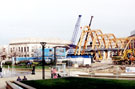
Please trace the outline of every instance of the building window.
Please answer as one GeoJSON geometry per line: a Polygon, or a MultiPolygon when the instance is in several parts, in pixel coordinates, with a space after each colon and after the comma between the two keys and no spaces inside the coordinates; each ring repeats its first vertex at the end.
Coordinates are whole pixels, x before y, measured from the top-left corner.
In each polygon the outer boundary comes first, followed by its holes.
{"type": "Polygon", "coordinates": [[[34,52],[34,49],[32,49],[32,52],[34,52]]]}
{"type": "Polygon", "coordinates": [[[12,48],[10,49],[11,51],[12,54],[12,48]]]}
{"type": "Polygon", "coordinates": [[[27,47],[27,52],[29,52],[29,47],[27,47]]]}
{"type": "Polygon", "coordinates": [[[18,47],[19,53],[20,51],[20,47],[18,47]]]}
{"type": "Polygon", "coordinates": [[[32,55],[31,53],[31,57],[34,57],[33,53],[32,55]]]}
{"type": "Polygon", "coordinates": [[[14,52],[15,51],[15,47],[13,47],[14,52]]]}
{"type": "Polygon", "coordinates": [[[24,47],[24,52],[26,52],[26,47],[24,47]]]}
{"type": "Polygon", "coordinates": [[[23,47],[21,47],[21,52],[23,52],[23,47]]]}

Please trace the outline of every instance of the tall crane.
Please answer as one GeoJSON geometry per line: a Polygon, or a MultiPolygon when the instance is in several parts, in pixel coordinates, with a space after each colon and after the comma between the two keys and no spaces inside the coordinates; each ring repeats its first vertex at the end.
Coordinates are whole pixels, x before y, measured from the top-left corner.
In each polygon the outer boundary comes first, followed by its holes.
{"type": "MultiPolygon", "coordinates": [[[[82,52],[82,54],[84,54],[87,42],[88,38],[88,36],[89,32],[87,32],[84,44],[82,52]]],[[[92,20],[94,16],[91,16],[90,23],[89,22],[89,27],[91,27],[92,20]]],[[[89,28],[88,30],[90,30],[89,28]]]]}
{"type": "Polygon", "coordinates": [[[74,31],[72,35],[71,44],[70,43],[69,47],[70,45],[69,54],[72,53],[73,53],[73,48],[77,47],[75,45],[75,44],[78,32],[80,28],[80,22],[82,15],[78,15],[78,17],[77,21],[75,25],[74,31]]]}
{"type": "MultiPolygon", "coordinates": [[[[82,54],[84,54],[86,46],[88,36],[89,32],[88,33],[87,31],[85,40],[84,44],[83,49],[81,53],[82,54]]],[[[78,41],[77,45],[75,49],[74,55],[76,55],[76,54],[80,40],[81,40],[81,35],[78,41]]],[[[94,16],[91,16],[90,23],[89,22],[89,27],[91,26],[92,20],[94,16]]],[[[89,30],[91,29],[87,29],[89,30]]]]}
{"type": "Polygon", "coordinates": [[[78,32],[80,27],[80,23],[81,17],[83,15],[79,15],[76,23],[75,26],[74,30],[71,41],[72,43],[70,44],[75,45],[76,40],[78,32]]]}

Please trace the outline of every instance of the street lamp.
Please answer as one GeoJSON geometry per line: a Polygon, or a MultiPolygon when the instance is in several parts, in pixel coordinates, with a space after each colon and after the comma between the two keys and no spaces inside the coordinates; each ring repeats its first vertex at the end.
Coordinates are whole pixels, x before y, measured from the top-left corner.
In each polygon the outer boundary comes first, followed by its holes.
{"type": "Polygon", "coordinates": [[[54,65],[56,66],[57,65],[57,61],[56,52],[56,47],[54,47],[54,65]]]}
{"type": "Polygon", "coordinates": [[[44,42],[40,42],[40,43],[42,46],[42,79],[45,79],[45,61],[44,59],[45,55],[44,53],[45,45],[48,43],[44,42]]]}

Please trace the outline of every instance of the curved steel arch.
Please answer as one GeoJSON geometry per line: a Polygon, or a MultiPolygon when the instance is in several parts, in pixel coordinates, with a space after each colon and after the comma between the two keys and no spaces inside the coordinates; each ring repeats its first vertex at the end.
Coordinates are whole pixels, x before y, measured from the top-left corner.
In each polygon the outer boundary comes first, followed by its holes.
{"type": "Polygon", "coordinates": [[[100,42],[98,38],[97,37],[98,35],[103,34],[101,30],[97,29],[99,30],[91,30],[87,31],[89,32],[87,40],[85,40],[82,52],[80,53],[83,54],[84,54],[86,47],[87,49],[88,44],[87,43],[89,42],[90,36],[93,44],[93,39],[94,41],[96,37],[97,38],[96,41],[97,39],[99,46],[100,44],[100,42]]]}
{"type": "MultiPolygon", "coordinates": [[[[108,40],[111,42],[109,42],[112,49],[113,46],[112,41],[113,41],[117,49],[118,47],[117,41],[115,35],[111,33],[112,34],[107,34],[108,36],[108,40]],[[114,38],[111,38],[112,37],[114,38]]],[[[109,49],[109,44],[108,47],[109,49]]]]}
{"type": "MultiPolygon", "coordinates": [[[[104,48],[108,49],[109,48],[124,48],[128,46],[125,45],[126,43],[131,44],[129,43],[128,43],[131,39],[131,38],[132,37],[128,38],[130,37],[126,38],[116,38],[115,35],[110,33],[111,34],[103,34],[101,30],[100,29],[92,30],[91,30],[89,26],[84,26],[79,40],[76,47],[74,54],[76,55],[76,54],[80,55],[81,54],[83,55],[85,53],[85,49],[89,48],[88,47],[88,41],[89,43],[91,38],[92,46],[93,51],[95,49],[104,48]],[[88,35],[88,36],[85,35],[89,34],[88,35]],[[87,36],[87,40],[86,38],[87,36]],[[78,54],[77,52],[78,50],[78,54]]],[[[135,39],[135,37],[133,38],[132,39],[134,39],[135,39]]]]}
{"type": "Polygon", "coordinates": [[[105,36],[104,34],[99,34],[101,35],[97,35],[93,41],[92,48],[93,49],[95,49],[95,45],[97,45],[96,40],[98,39],[99,41],[99,37],[101,37],[100,44],[99,42],[99,47],[97,48],[101,47],[103,41],[104,47],[106,45],[105,41],[104,37],[105,39],[104,35],[105,36]]]}
{"type": "MultiPolygon", "coordinates": [[[[134,45],[135,38],[135,37],[129,37],[125,39],[127,42],[127,43],[124,49],[123,53],[125,53],[125,52],[128,48],[131,49],[130,47],[132,44],[132,40],[134,45]]],[[[135,46],[133,47],[134,49],[135,46]]]]}
{"type": "Polygon", "coordinates": [[[118,46],[118,48],[124,48],[125,47],[125,43],[127,38],[116,38],[118,46]]]}

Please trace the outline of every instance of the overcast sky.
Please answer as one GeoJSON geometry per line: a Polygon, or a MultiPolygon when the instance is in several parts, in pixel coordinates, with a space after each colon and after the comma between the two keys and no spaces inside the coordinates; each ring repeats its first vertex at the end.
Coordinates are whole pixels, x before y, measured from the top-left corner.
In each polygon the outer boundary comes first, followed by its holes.
{"type": "MultiPolygon", "coordinates": [[[[93,29],[102,29],[103,34],[104,33],[114,33],[116,37],[124,37],[129,36],[131,31],[135,29],[135,0],[0,0],[0,44],[8,44],[11,40],[16,38],[33,37],[57,38],[66,39],[64,40],[69,40],[71,39],[75,24],[80,13],[82,15],[81,22],[81,26],[89,25],[89,21],[92,14],[94,16],[93,21],[91,27],[93,29]]],[[[79,31],[79,35],[80,33],[82,31],[79,31]]]]}

